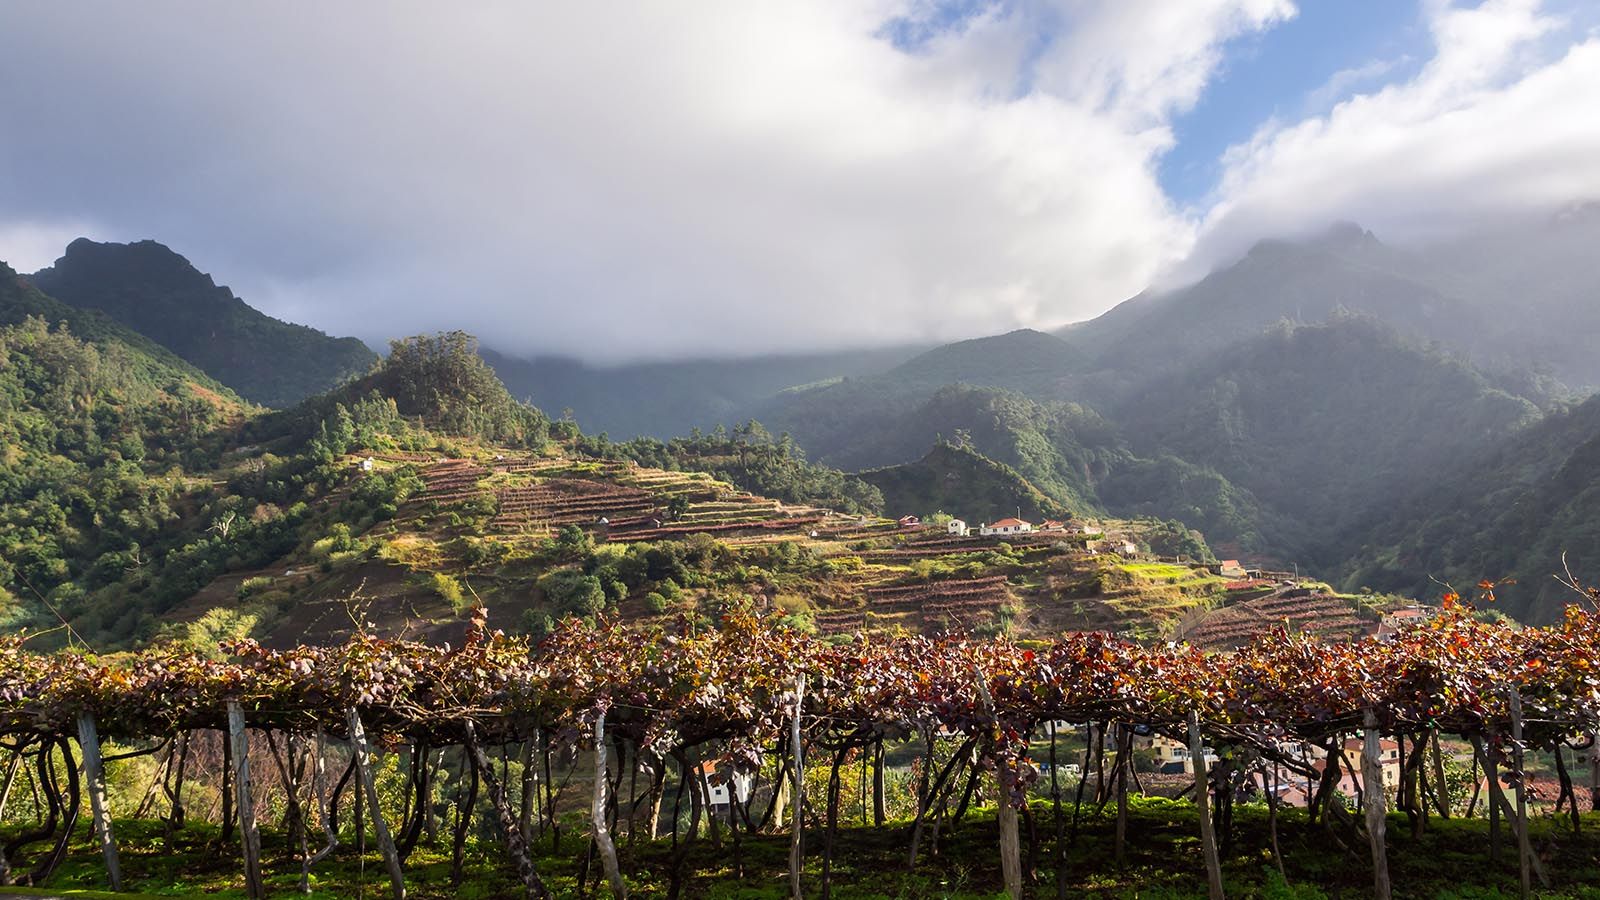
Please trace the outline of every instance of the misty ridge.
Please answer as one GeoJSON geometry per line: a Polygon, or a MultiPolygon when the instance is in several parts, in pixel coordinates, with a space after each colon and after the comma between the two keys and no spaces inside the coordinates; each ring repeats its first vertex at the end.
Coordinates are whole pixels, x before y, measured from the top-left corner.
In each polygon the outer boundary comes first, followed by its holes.
{"type": "MultiPolygon", "coordinates": [[[[520,357],[494,348],[492,334],[476,349],[512,396],[613,443],[644,442],[722,431],[753,420],[817,465],[853,473],[883,491],[882,509],[929,512],[958,502],[972,515],[995,519],[1013,507],[1039,515],[1140,515],[1184,523],[1222,551],[1283,565],[1296,562],[1343,580],[1346,587],[1427,595],[1433,580],[1494,561],[1496,576],[1526,575],[1530,589],[1509,591],[1507,608],[1538,619],[1560,593],[1541,584],[1540,567],[1584,563],[1589,535],[1567,524],[1520,547],[1512,535],[1492,541],[1478,528],[1447,529],[1475,471],[1502,459],[1534,487],[1555,468],[1523,472],[1508,450],[1531,433],[1570,430],[1600,372],[1591,352],[1600,330],[1595,294],[1600,205],[1576,203],[1532,225],[1493,228],[1429,245],[1391,246],[1357,224],[1339,224],[1306,238],[1265,240],[1190,285],[1141,292],[1098,317],[1050,332],[1021,330],[930,347],[906,344],[809,354],[707,358],[605,366],[562,357],[520,357]],[[1017,485],[932,490],[931,484],[968,464],[930,451],[953,444],[1003,466],[1017,485]],[[1446,534],[1423,541],[1403,529],[1424,527],[1411,496],[1422,497],[1446,534]]],[[[58,300],[111,317],[157,340],[247,400],[288,407],[363,373],[379,359],[357,343],[265,317],[159,243],[105,244],[79,239],[52,265],[26,278],[58,300]]],[[[1580,430],[1561,439],[1574,450],[1591,436],[1580,430]]]]}
{"type": "MultiPolygon", "coordinates": [[[[1140,38],[1109,6],[1068,24],[1025,10],[902,10],[875,22],[814,10],[784,24],[749,10],[732,17],[753,36],[779,29],[798,46],[831,47],[844,68],[824,71],[809,55],[742,63],[752,95],[705,83],[732,50],[705,21],[630,17],[606,37],[613,54],[668,26],[701,56],[655,48],[637,73],[568,51],[595,36],[584,16],[557,17],[515,61],[485,35],[490,18],[396,15],[389,37],[401,52],[355,68],[308,45],[330,93],[320,97],[298,74],[264,82],[236,71],[198,85],[184,68],[214,58],[225,42],[191,45],[185,65],[150,62],[129,46],[108,47],[97,68],[77,53],[48,89],[83,104],[83,117],[4,94],[9,110],[34,123],[4,149],[14,208],[0,239],[20,273],[5,322],[62,324],[83,338],[183,362],[244,407],[233,435],[192,433],[177,443],[225,447],[266,422],[314,422],[342,433],[356,403],[491,441],[562,432],[574,452],[710,470],[757,494],[857,515],[1144,519],[1193,533],[1193,553],[1316,572],[1342,591],[1427,598],[1438,584],[1515,578],[1502,609],[1539,622],[1561,607],[1550,574],[1600,561],[1582,466],[1588,396],[1600,385],[1600,260],[1600,142],[1583,115],[1549,128],[1548,110],[1587,97],[1600,51],[1576,19],[1510,0],[1471,7],[1442,4],[1386,26],[1415,45],[1384,63],[1320,72],[1295,53],[1325,29],[1350,26],[1338,13],[1273,4],[1196,13],[1185,30],[1140,38]],[[444,341],[436,362],[459,375],[466,352],[487,366],[443,387],[416,367],[397,377],[389,342],[444,341]],[[388,78],[402,59],[413,65],[411,102],[459,137],[446,154],[397,115],[388,78]],[[134,139],[119,171],[72,161],[92,114],[134,139]],[[238,216],[218,216],[204,180],[165,178],[170,166],[240,185],[271,184],[238,216]],[[444,34],[482,44],[484,71],[451,70],[420,49],[444,34]],[[1249,135],[1204,137],[1214,102],[1258,118],[1249,135]],[[583,115],[551,87],[557,66],[590,73],[583,115]],[[238,142],[251,123],[303,135],[303,145],[238,142]],[[195,92],[207,131],[187,143],[182,91],[195,92]],[[1463,518],[1484,477],[1496,484],[1494,508],[1463,518]],[[634,106],[643,78],[656,91],[650,110],[634,106]],[[486,74],[508,65],[524,95],[486,74]],[[1299,86],[1294,113],[1270,90],[1299,86]],[[378,183],[416,185],[401,200],[378,183]],[[148,185],[174,185],[158,203],[148,185]]],[[[31,14],[32,42],[4,45],[11,75],[76,34],[74,9],[31,14]]],[[[302,39],[245,7],[210,20],[242,48],[302,39]]],[[[35,574],[61,589],[82,585],[69,552],[49,551],[35,574]]],[[[143,35],[153,23],[117,9],[101,24],[143,35]]]]}

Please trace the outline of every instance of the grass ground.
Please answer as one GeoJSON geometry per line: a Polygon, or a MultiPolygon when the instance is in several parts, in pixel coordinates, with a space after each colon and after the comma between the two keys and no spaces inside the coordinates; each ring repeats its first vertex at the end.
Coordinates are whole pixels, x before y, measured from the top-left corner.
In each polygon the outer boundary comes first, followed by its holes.
{"type": "MultiPolygon", "coordinates": [[[[1112,815],[1086,811],[1076,842],[1068,841],[1064,871],[1068,897],[1179,898],[1206,896],[1194,807],[1182,802],[1136,797],[1132,803],[1125,860],[1115,860],[1112,815]]],[[[978,812],[928,846],[914,871],[906,869],[908,841],[905,827],[841,827],[833,866],[832,894],[841,900],[872,898],[989,898],[998,896],[1000,881],[993,812],[978,812]]],[[[1325,828],[1309,825],[1300,811],[1284,811],[1279,829],[1286,877],[1279,875],[1272,859],[1264,809],[1244,805],[1237,809],[1231,849],[1224,856],[1224,877],[1229,897],[1304,898],[1371,896],[1371,871],[1364,840],[1344,848],[1325,828]]],[[[753,900],[785,897],[788,835],[744,837],[736,848],[725,833],[719,849],[707,837],[684,842],[676,855],[669,840],[631,847],[621,837],[622,865],[635,896],[666,896],[675,869],[680,873],[684,896],[720,900],[753,900]]],[[[1390,819],[1390,865],[1396,896],[1462,900],[1517,896],[1515,845],[1508,839],[1499,863],[1487,860],[1488,824],[1481,820],[1433,820],[1425,834],[1414,839],[1404,815],[1390,819]]],[[[218,845],[214,828],[199,825],[183,833],[169,850],[158,822],[118,822],[124,873],[132,896],[243,898],[237,847],[218,845]]],[[[464,882],[452,887],[447,846],[420,846],[406,865],[408,895],[417,900],[516,897],[521,891],[495,840],[487,836],[469,845],[464,882]]],[[[1590,815],[1580,836],[1565,822],[1538,818],[1530,830],[1553,884],[1542,898],[1600,898],[1600,818],[1590,815]]],[[[341,851],[314,870],[312,896],[380,898],[389,890],[377,855],[358,856],[347,841],[341,851]]],[[[547,839],[539,843],[538,869],[559,897],[578,896],[577,873],[587,843],[576,826],[555,853],[547,839]]],[[[82,828],[67,860],[47,887],[56,897],[104,887],[100,857],[82,828]]],[[[1043,803],[1033,806],[1037,844],[1031,896],[1055,897],[1051,810],[1043,803]]],[[[299,866],[278,832],[263,833],[268,889],[273,893],[295,893],[299,866]]],[[[807,832],[806,895],[821,896],[821,832],[807,832]]]]}

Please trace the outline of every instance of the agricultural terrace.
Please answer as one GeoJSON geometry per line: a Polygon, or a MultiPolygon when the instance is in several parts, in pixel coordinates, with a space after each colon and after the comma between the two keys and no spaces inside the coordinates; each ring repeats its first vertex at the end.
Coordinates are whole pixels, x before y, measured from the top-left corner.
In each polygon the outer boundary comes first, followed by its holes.
{"type": "MultiPolygon", "coordinates": [[[[414,470],[424,486],[404,503],[395,521],[379,523],[356,543],[373,548],[383,562],[335,567],[315,601],[291,610],[289,623],[271,634],[275,647],[344,638],[351,618],[341,599],[356,590],[375,598],[373,618],[379,622],[399,620],[436,640],[458,639],[462,611],[477,597],[517,629],[543,635],[564,613],[586,616],[605,611],[624,620],[665,622],[685,610],[713,617],[722,609],[749,604],[787,614],[795,626],[842,638],[860,630],[933,634],[949,630],[1043,636],[1080,628],[1115,631],[1139,638],[1171,638],[1188,615],[1224,605],[1226,583],[1199,565],[1130,560],[1087,552],[1084,536],[1055,532],[996,537],[952,536],[935,527],[902,527],[892,520],[776,501],[750,493],[703,473],[656,469],[625,461],[480,450],[469,458],[384,461],[414,470]],[[684,556],[687,547],[688,565],[659,562],[660,555],[684,556]]],[[[1138,535],[1141,523],[1114,523],[1121,532],[1138,535]]]]}

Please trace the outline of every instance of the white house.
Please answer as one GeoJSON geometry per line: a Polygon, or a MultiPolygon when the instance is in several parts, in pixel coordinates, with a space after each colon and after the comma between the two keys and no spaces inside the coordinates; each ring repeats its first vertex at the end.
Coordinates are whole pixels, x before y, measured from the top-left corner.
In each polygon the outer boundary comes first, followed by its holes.
{"type": "Polygon", "coordinates": [[[951,535],[966,537],[970,530],[967,523],[963,520],[952,518],[947,524],[947,533],[951,535]]]}
{"type": "Polygon", "coordinates": [[[369,472],[373,471],[374,465],[374,461],[372,457],[366,457],[361,459],[359,465],[360,470],[364,472],[369,472]]]}
{"type": "Polygon", "coordinates": [[[1238,560],[1233,560],[1229,559],[1220,561],[1218,573],[1223,578],[1242,579],[1247,577],[1247,571],[1238,560]]]}
{"type": "Polygon", "coordinates": [[[1034,530],[1032,524],[1023,520],[1007,517],[990,524],[980,525],[980,535],[984,536],[1017,534],[1030,533],[1034,530]]]}
{"type": "Polygon", "coordinates": [[[699,767],[706,780],[709,791],[710,806],[716,813],[727,813],[730,802],[730,794],[736,790],[738,800],[741,804],[749,802],[753,779],[749,774],[735,772],[730,778],[720,779],[716,777],[716,762],[707,760],[699,767]]]}

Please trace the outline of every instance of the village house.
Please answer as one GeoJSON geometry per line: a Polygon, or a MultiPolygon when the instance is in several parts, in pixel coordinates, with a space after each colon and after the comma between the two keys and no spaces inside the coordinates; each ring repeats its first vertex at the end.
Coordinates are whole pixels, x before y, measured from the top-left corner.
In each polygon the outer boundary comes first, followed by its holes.
{"type": "Polygon", "coordinates": [[[1173,771],[1189,771],[1188,764],[1190,757],[1190,749],[1186,744],[1158,734],[1144,735],[1135,734],[1132,739],[1132,747],[1135,752],[1153,751],[1155,767],[1157,771],[1168,771],[1170,766],[1173,771]]]}
{"type": "Polygon", "coordinates": [[[374,468],[374,460],[371,456],[360,459],[359,466],[360,471],[365,472],[371,472],[374,468]]]}
{"type": "Polygon", "coordinates": [[[1040,526],[1038,530],[1043,531],[1060,531],[1064,529],[1064,523],[1060,521],[1046,519],[1040,526]]]}
{"type": "Polygon", "coordinates": [[[738,802],[742,804],[749,802],[753,780],[751,775],[737,772],[724,779],[716,777],[717,766],[715,761],[707,761],[700,764],[699,770],[705,779],[709,793],[710,806],[713,813],[719,816],[728,816],[730,812],[730,796],[736,793],[738,802]]]}
{"type": "Polygon", "coordinates": [[[901,528],[915,528],[921,526],[921,522],[920,517],[913,515],[906,515],[901,517],[896,521],[901,528]]]}
{"type": "Polygon", "coordinates": [[[1382,620],[1385,625],[1395,629],[1408,625],[1421,624],[1430,620],[1436,611],[1434,608],[1416,605],[1390,610],[1383,614],[1382,620]]]}
{"type": "Polygon", "coordinates": [[[968,535],[969,531],[969,527],[965,521],[960,519],[952,518],[947,523],[947,533],[951,535],[964,537],[968,535]]]}
{"type": "MultiPolygon", "coordinates": [[[[1364,741],[1360,738],[1351,738],[1344,741],[1340,763],[1340,778],[1335,789],[1347,797],[1354,798],[1360,794],[1364,786],[1361,772],[1364,741]]],[[[1400,764],[1398,743],[1383,739],[1380,743],[1380,756],[1379,760],[1383,788],[1394,789],[1400,781],[1400,764]]],[[[1326,770],[1328,763],[1324,757],[1313,762],[1312,766],[1319,775],[1326,770]]]]}
{"type": "Polygon", "coordinates": [[[1248,573],[1244,566],[1236,559],[1221,560],[1218,566],[1218,573],[1221,577],[1235,580],[1248,578],[1248,573]]]}
{"type": "Polygon", "coordinates": [[[980,535],[985,536],[1032,533],[1034,528],[1031,523],[1015,518],[1008,517],[989,524],[980,525],[980,535]]]}

